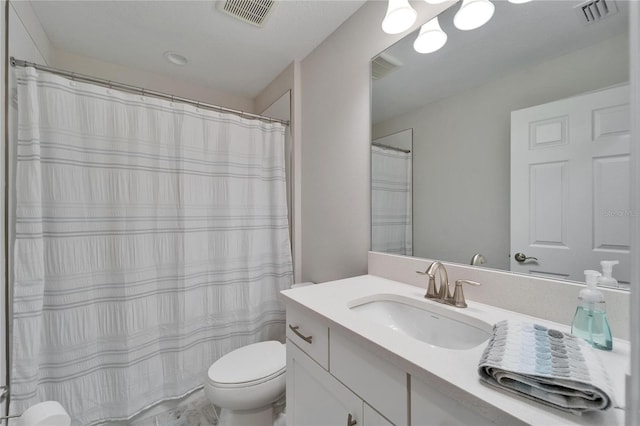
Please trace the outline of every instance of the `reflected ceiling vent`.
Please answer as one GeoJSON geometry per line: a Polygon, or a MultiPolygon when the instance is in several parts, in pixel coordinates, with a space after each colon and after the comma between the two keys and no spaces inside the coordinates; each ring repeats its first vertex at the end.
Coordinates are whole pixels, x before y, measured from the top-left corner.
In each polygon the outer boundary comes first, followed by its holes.
{"type": "Polygon", "coordinates": [[[218,9],[225,13],[242,21],[258,27],[262,27],[276,4],[275,0],[223,0],[221,1],[216,1],[218,9]]]}
{"type": "Polygon", "coordinates": [[[614,0],[590,0],[575,6],[575,10],[583,23],[584,24],[592,24],[602,20],[607,17],[615,14],[619,11],[614,0]]]}
{"type": "Polygon", "coordinates": [[[401,62],[386,53],[382,53],[373,59],[372,64],[372,78],[375,80],[380,79],[391,73],[403,65],[401,62]]]}

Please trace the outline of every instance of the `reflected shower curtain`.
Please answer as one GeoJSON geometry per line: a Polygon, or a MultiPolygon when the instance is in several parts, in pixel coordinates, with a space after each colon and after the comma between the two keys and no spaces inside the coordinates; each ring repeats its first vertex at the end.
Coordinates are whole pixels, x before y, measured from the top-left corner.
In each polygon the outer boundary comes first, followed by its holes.
{"type": "Polygon", "coordinates": [[[94,425],[106,419],[126,419],[161,400],[182,396],[201,386],[211,363],[227,352],[253,342],[284,336],[284,312],[278,298],[279,291],[291,286],[292,274],[285,187],[284,127],[150,98],[146,98],[69,80],[28,68],[18,70],[18,134],[16,183],[11,413],[18,413],[38,401],[57,399],[71,413],[74,425],[94,425]]]}
{"type": "Polygon", "coordinates": [[[372,251],[376,251],[411,256],[413,252],[412,247],[412,175],[411,166],[412,154],[377,146],[371,146],[372,204],[372,251]]]}

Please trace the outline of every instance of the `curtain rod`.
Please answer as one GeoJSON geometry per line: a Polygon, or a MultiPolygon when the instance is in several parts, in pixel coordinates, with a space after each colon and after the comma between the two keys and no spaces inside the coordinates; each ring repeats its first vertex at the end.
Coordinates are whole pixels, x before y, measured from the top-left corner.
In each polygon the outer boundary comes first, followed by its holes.
{"type": "Polygon", "coordinates": [[[44,71],[70,78],[73,80],[91,83],[136,94],[146,95],[166,100],[188,104],[200,108],[229,113],[245,118],[255,119],[263,121],[280,123],[287,126],[291,123],[286,120],[282,120],[242,111],[193,100],[157,91],[144,89],[144,88],[73,72],[54,68],[10,57],[10,64],[15,67],[32,67],[38,70],[44,71]]]}
{"type": "Polygon", "coordinates": [[[387,149],[401,152],[406,153],[411,153],[411,151],[395,147],[388,145],[377,143],[372,143],[373,146],[376,146],[387,149]]]}

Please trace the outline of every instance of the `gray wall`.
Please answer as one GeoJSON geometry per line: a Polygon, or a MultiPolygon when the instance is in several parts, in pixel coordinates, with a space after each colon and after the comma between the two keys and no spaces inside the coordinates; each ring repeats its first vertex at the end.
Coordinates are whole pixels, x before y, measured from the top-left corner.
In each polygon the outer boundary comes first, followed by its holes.
{"type": "Polygon", "coordinates": [[[412,127],[414,131],[414,255],[468,264],[472,255],[478,252],[484,254],[490,267],[509,270],[510,182],[510,115],[511,111],[564,98],[629,80],[628,35],[613,38],[592,46],[507,75],[478,87],[431,104],[414,112],[374,125],[373,138],[379,137],[412,127]]]}
{"type": "Polygon", "coordinates": [[[423,1],[411,3],[419,13],[417,23],[403,34],[392,36],[382,32],[380,25],[386,11],[386,1],[369,1],[301,62],[302,112],[302,281],[322,282],[367,273],[367,252],[370,246],[370,200],[369,187],[371,131],[370,126],[370,59],[451,4],[430,5],[423,1]]]}

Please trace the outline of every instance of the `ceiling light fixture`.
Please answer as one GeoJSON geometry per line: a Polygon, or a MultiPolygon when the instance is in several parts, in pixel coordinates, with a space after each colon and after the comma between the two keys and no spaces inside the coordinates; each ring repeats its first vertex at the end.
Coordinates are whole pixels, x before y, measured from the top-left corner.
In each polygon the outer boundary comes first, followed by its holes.
{"type": "Polygon", "coordinates": [[[412,26],[417,17],[417,13],[410,5],[408,0],[389,0],[388,5],[387,12],[382,23],[382,30],[388,34],[397,34],[406,30],[412,26]]]}
{"type": "Polygon", "coordinates": [[[450,0],[425,0],[427,3],[432,4],[440,4],[450,0]]]}
{"type": "Polygon", "coordinates": [[[494,13],[496,7],[488,0],[463,0],[462,5],[454,17],[454,25],[461,30],[471,30],[479,28],[490,20],[494,13]]]}
{"type": "Polygon", "coordinates": [[[520,4],[527,3],[533,0],[509,0],[507,1],[513,4],[520,4]]]}
{"type": "Polygon", "coordinates": [[[168,52],[164,52],[163,57],[164,56],[166,60],[175,65],[181,66],[185,65],[188,61],[186,57],[182,55],[175,52],[167,51],[168,52]]]}
{"type": "Polygon", "coordinates": [[[443,47],[447,40],[447,34],[442,29],[439,24],[438,17],[435,17],[422,26],[418,35],[413,45],[415,50],[420,53],[431,53],[436,51],[443,47]]]}

